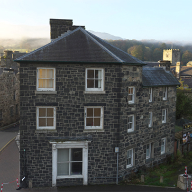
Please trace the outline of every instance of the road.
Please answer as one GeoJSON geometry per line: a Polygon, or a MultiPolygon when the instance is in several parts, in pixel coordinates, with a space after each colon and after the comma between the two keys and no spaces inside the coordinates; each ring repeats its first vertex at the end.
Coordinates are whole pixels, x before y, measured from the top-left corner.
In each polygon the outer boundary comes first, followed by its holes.
{"type": "Polygon", "coordinates": [[[7,129],[0,131],[0,153],[6,145],[12,140],[14,139],[14,138],[18,133],[19,129],[19,125],[18,125],[14,127],[11,127],[7,129]]]}

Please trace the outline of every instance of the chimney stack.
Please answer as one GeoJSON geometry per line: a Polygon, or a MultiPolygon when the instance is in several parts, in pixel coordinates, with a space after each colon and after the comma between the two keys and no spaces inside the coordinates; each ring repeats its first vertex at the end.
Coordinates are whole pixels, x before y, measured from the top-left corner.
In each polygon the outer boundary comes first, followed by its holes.
{"type": "Polygon", "coordinates": [[[170,61],[158,61],[160,62],[159,67],[163,67],[166,71],[170,71],[170,67],[171,63],[170,61]]]}
{"type": "Polygon", "coordinates": [[[51,40],[53,40],[57,38],[66,32],[69,31],[73,30],[79,27],[81,27],[85,29],[85,26],[73,26],[73,22],[72,20],[60,19],[50,19],[50,36],[51,40]]]}

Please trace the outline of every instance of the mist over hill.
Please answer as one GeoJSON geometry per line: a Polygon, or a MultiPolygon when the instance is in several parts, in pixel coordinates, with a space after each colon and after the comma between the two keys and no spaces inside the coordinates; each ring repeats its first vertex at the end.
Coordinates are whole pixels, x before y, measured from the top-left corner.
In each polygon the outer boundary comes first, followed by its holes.
{"type": "MultiPolygon", "coordinates": [[[[133,40],[125,39],[106,33],[96,32],[89,30],[92,33],[101,38],[106,40],[113,45],[134,56],[141,60],[146,61],[155,61],[162,60],[163,53],[163,49],[180,49],[181,57],[181,64],[184,65],[188,62],[192,60],[192,43],[186,43],[186,44],[179,42],[174,42],[151,40],[133,40]]],[[[23,38],[21,39],[0,39],[0,53],[3,53],[4,50],[10,50],[24,52],[30,52],[51,42],[49,38],[23,38]]]]}

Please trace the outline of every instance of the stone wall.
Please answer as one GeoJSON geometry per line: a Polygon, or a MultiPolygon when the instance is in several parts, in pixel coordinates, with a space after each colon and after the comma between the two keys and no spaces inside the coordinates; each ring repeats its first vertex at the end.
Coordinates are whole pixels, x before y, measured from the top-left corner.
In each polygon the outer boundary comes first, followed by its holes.
{"type": "MultiPolygon", "coordinates": [[[[168,101],[162,101],[162,87],[158,88],[154,88],[153,102],[149,104],[149,93],[148,88],[142,88],[142,67],[107,64],[70,64],[27,64],[21,63],[20,68],[20,104],[21,108],[20,133],[21,142],[20,145],[20,168],[21,178],[26,174],[33,184],[34,187],[51,186],[52,180],[52,146],[49,142],[49,137],[57,136],[61,137],[68,136],[74,137],[92,135],[92,140],[88,145],[88,184],[105,183],[115,183],[117,155],[114,151],[115,147],[120,146],[119,163],[119,176],[123,177],[132,170],[149,163],[145,161],[146,153],[146,142],[154,142],[154,152],[155,156],[153,161],[159,163],[168,154],[173,153],[174,124],[175,120],[175,88],[171,87],[168,88],[168,101]],[[56,88],[57,94],[36,94],[36,67],[56,67],[56,88]],[[92,67],[103,68],[105,72],[105,94],[89,94],[85,93],[85,69],[92,67]],[[104,132],[94,131],[96,132],[84,132],[84,106],[104,106],[104,132]],[[56,106],[56,132],[49,131],[39,132],[36,128],[36,106],[56,106]],[[126,153],[130,147],[134,148],[135,158],[135,164],[131,169],[126,169],[127,158],[126,153]],[[127,115],[134,113],[136,121],[135,131],[132,133],[127,133],[127,115]],[[131,105],[127,101],[128,91],[128,86],[135,86],[136,90],[136,103],[131,105]],[[160,140],[163,136],[167,138],[167,149],[166,154],[160,156],[160,140]],[[162,108],[168,108],[168,123],[162,124],[161,120],[162,114],[162,108]],[[148,110],[154,111],[153,126],[148,129],[148,110]],[[26,152],[26,173],[24,165],[24,148],[26,152]]],[[[57,181],[58,185],[61,185],[61,181],[57,181]]],[[[67,184],[64,180],[63,185],[67,184]]],[[[72,184],[76,182],[72,180],[72,184]]],[[[78,184],[80,179],[77,179],[78,184]]]]}
{"type": "Polygon", "coordinates": [[[176,63],[179,62],[180,62],[180,50],[178,49],[166,49],[168,50],[163,50],[163,60],[166,61],[170,61],[172,66],[176,66],[176,63]]]}
{"type": "Polygon", "coordinates": [[[16,75],[12,72],[14,71],[5,71],[7,72],[3,72],[0,76],[0,99],[1,97],[0,104],[0,127],[13,123],[19,120],[20,114],[20,91],[19,74],[16,75]]]}

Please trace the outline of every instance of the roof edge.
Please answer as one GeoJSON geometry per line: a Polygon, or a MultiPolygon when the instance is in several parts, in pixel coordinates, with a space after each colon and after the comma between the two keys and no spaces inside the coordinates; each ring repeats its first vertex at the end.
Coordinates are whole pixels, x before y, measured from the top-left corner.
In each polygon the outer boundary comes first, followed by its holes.
{"type": "Polygon", "coordinates": [[[29,63],[62,63],[77,64],[112,64],[131,65],[129,66],[135,65],[140,66],[147,65],[145,64],[139,63],[135,63],[119,62],[98,62],[82,61],[48,61],[32,60],[19,60],[15,59],[17,60],[13,60],[14,62],[21,63],[26,63],[24,62],[29,63]]]}

